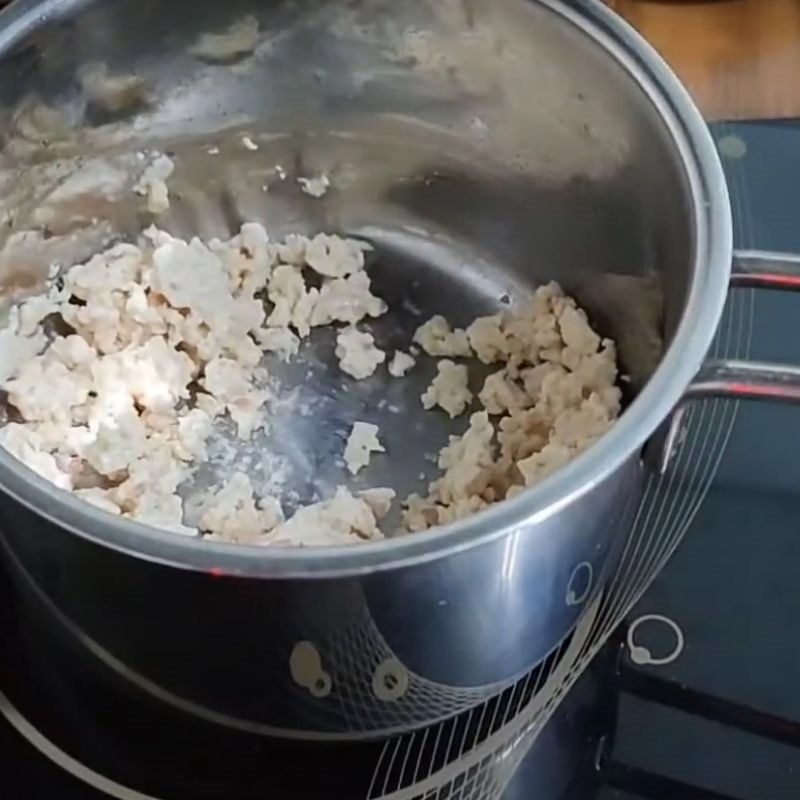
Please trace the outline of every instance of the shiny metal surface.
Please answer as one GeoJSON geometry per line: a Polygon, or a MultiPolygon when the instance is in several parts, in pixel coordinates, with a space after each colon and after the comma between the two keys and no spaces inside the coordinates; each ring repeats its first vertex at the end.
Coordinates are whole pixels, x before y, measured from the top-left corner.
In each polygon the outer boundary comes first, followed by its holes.
{"type": "Polygon", "coordinates": [[[734,252],[731,282],[732,288],[752,288],[789,291],[800,291],[800,256],[796,254],[766,252],[755,250],[734,252]]]}
{"type": "Polygon", "coordinates": [[[725,361],[710,363],[704,366],[687,392],[687,400],[713,398],[743,399],[795,403],[800,402],[800,367],[754,362],[725,361]]]}
{"type": "MultiPolygon", "coordinates": [[[[176,154],[175,205],[164,224],[178,233],[228,234],[242,218],[263,220],[275,234],[304,227],[337,229],[376,241],[375,288],[403,308],[379,336],[402,342],[420,317],[443,312],[455,323],[522,296],[540,281],[556,278],[584,304],[603,333],[615,337],[633,386],[629,406],[614,430],[576,462],[519,497],[454,526],[357,548],[299,551],[223,546],[175,536],[109,517],[48,486],[0,451],[0,487],[13,501],[0,508],[5,548],[19,578],[108,669],[162,701],[226,725],[288,738],[358,738],[429,724],[479,702],[535,666],[568,637],[613,570],[642,494],[641,446],[674,409],[702,363],[722,312],[730,270],[732,221],[723,175],[706,127],[682,88],[656,55],[599,2],[441,0],[245,2],[23,0],[0,16],[0,97],[7,110],[1,181],[9,231],[46,225],[45,254],[23,275],[1,275],[6,288],[26,284],[57,247],[91,251],[100,234],[118,237],[144,224],[130,203],[84,196],[65,205],[52,193],[98,156],[123,165],[138,148],[158,148],[176,154]],[[114,74],[139,74],[148,86],[147,101],[110,114],[80,91],[79,70],[99,60],[114,74]],[[202,33],[219,32],[249,12],[260,20],[261,38],[253,53],[222,63],[201,62],[188,51],[202,33]],[[322,201],[310,201],[291,179],[326,170],[335,186],[322,201]],[[204,652],[231,652],[230,675],[209,675],[204,652]],[[292,658],[311,658],[320,681],[295,681],[292,658]],[[256,152],[240,146],[245,132],[259,144],[256,152]],[[57,126],[41,104],[60,110],[57,126]]],[[[300,370],[319,414],[285,419],[283,450],[295,482],[302,476],[309,496],[324,489],[347,413],[370,414],[398,444],[394,462],[369,476],[407,490],[429,451],[451,432],[443,426],[412,428],[380,403],[390,390],[402,393],[389,404],[409,409],[420,386],[397,389],[370,382],[344,398],[328,369],[322,339],[300,370]]]]}
{"type": "MultiPolygon", "coordinates": [[[[800,367],[792,365],[727,359],[706,362],[693,380],[682,400],[663,427],[648,443],[645,449],[645,462],[658,473],[666,473],[677,449],[685,438],[684,417],[687,406],[692,402],[715,398],[733,401],[748,400],[800,404],[800,367]]],[[[800,292],[800,255],[748,250],[734,252],[730,282],[732,289],[759,289],[787,292],[800,292]]]]}
{"type": "Polygon", "coordinates": [[[495,695],[503,687],[521,677],[565,640],[602,587],[622,544],[608,530],[625,530],[637,506],[642,470],[633,460],[616,474],[607,492],[589,493],[540,526],[528,527],[447,559],[369,575],[303,581],[221,578],[156,565],[68,536],[18,505],[0,508],[5,554],[22,589],[37,596],[54,622],[130,688],[211,722],[266,735],[313,740],[386,736],[451,716],[495,695]],[[310,643],[331,680],[330,690],[321,696],[292,679],[290,663],[298,643],[310,643]],[[388,669],[404,687],[399,695],[384,694],[375,682],[388,669]],[[205,669],[222,651],[230,653],[230,672],[225,677],[205,669]]]}

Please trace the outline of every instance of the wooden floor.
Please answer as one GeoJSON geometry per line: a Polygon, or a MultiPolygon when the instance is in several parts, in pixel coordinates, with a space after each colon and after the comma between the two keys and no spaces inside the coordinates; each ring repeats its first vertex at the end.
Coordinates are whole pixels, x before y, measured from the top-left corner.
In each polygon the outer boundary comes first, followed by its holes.
{"type": "Polygon", "coordinates": [[[800,0],[730,0],[665,3],[654,0],[606,0],[609,4],[639,29],[662,54],[689,87],[708,118],[718,119],[800,117],[800,0]]]}

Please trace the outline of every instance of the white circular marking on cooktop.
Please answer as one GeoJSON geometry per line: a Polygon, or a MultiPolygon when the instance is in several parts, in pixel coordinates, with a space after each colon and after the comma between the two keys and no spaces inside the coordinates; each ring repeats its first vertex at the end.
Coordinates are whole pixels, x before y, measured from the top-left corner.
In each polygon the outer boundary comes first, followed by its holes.
{"type": "Polygon", "coordinates": [[[63,770],[82,782],[107,795],[122,800],[162,800],[153,796],[144,794],[114,781],[96,772],[74,759],[55,745],[40,732],[21,714],[4,693],[0,690],[0,713],[17,732],[39,752],[63,770]]]}
{"type": "Polygon", "coordinates": [[[627,633],[627,643],[630,653],[630,657],[634,664],[641,666],[666,666],[676,661],[684,651],[685,641],[681,628],[670,618],[662,615],[651,614],[639,617],[629,627],[627,633]],[[658,658],[654,658],[650,650],[646,647],[635,643],[635,633],[641,625],[648,622],[655,622],[668,626],[675,636],[675,647],[668,655],[658,658]]]}
{"type": "Polygon", "coordinates": [[[717,145],[720,155],[724,158],[732,160],[740,160],[746,155],[748,150],[746,142],[738,136],[730,134],[722,137],[717,141],[717,145]]]}

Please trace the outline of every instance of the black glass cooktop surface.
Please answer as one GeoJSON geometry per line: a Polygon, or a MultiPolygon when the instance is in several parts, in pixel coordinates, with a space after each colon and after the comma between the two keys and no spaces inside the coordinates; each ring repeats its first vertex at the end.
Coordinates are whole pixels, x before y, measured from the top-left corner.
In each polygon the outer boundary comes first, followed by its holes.
{"type": "MultiPolygon", "coordinates": [[[[669,663],[643,666],[632,664],[628,648],[622,650],[617,672],[608,680],[618,688],[615,699],[617,725],[611,744],[600,750],[600,799],[777,800],[800,797],[800,698],[795,687],[800,668],[800,638],[796,634],[800,597],[797,587],[800,562],[800,415],[794,408],[743,404],[714,486],[680,549],[628,619],[644,619],[633,638],[669,663]],[[683,637],[683,652],[677,652],[676,625],[683,637]]],[[[793,252],[800,250],[797,209],[800,204],[800,125],[790,122],[714,125],[733,199],[737,246],[793,252]]],[[[800,296],[756,293],[751,356],[757,359],[800,363],[800,296]]]]}

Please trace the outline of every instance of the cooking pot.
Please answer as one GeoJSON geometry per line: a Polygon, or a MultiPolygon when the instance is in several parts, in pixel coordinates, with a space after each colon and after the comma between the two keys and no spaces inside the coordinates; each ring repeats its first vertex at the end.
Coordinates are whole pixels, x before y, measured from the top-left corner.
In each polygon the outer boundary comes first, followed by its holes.
{"type": "MultiPolygon", "coordinates": [[[[376,737],[429,724],[481,702],[528,672],[568,639],[613,569],[639,504],[648,471],[668,469],[669,455],[680,443],[680,408],[703,396],[800,400],[800,372],[792,367],[733,362],[704,364],[730,285],[796,289],[800,282],[797,258],[732,251],[731,208],[720,163],[702,117],[676,78],[639,36],[601,3],[548,0],[386,0],[277,2],[189,0],[19,0],[0,15],[0,96],[5,110],[4,209],[9,232],[33,228],[80,251],[92,249],[98,220],[119,235],[139,231],[143,221],[124,201],[88,191],[76,203],[57,205],[54,191],[97,155],[166,149],[176,161],[174,228],[207,231],[246,214],[275,228],[330,227],[370,237],[389,256],[375,283],[402,298],[413,290],[425,311],[468,320],[501,285],[512,299],[543,280],[556,279],[583,304],[602,333],[616,339],[627,381],[627,407],[613,430],[577,460],[521,495],[452,526],[353,548],[290,550],[228,545],[181,537],[106,515],[57,490],[0,451],[1,541],[18,580],[90,657],[125,683],[181,710],[221,724],[280,737],[314,739],[376,737]],[[317,204],[261,185],[265,158],[290,170],[330,169],[335,189],[317,204]],[[139,76],[147,86],[129,102],[109,103],[88,94],[80,76],[98,62],[109,75],[139,76]],[[196,45],[206,33],[226,52],[210,55],[196,45]],[[260,149],[236,147],[244,131],[260,149]],[[207,668],[225,653],[225,672],[207,668]]],[[[1,259],[5,289],[20,285],[19,260],[1,259]]],[[[318,446],[314,436],[292,439],[300,456],[318,446]]],[[[426,446],[409,432],[406,460],[426,446]]],[[[411,471],[398,456],[391,469],[411,471]]]]}

